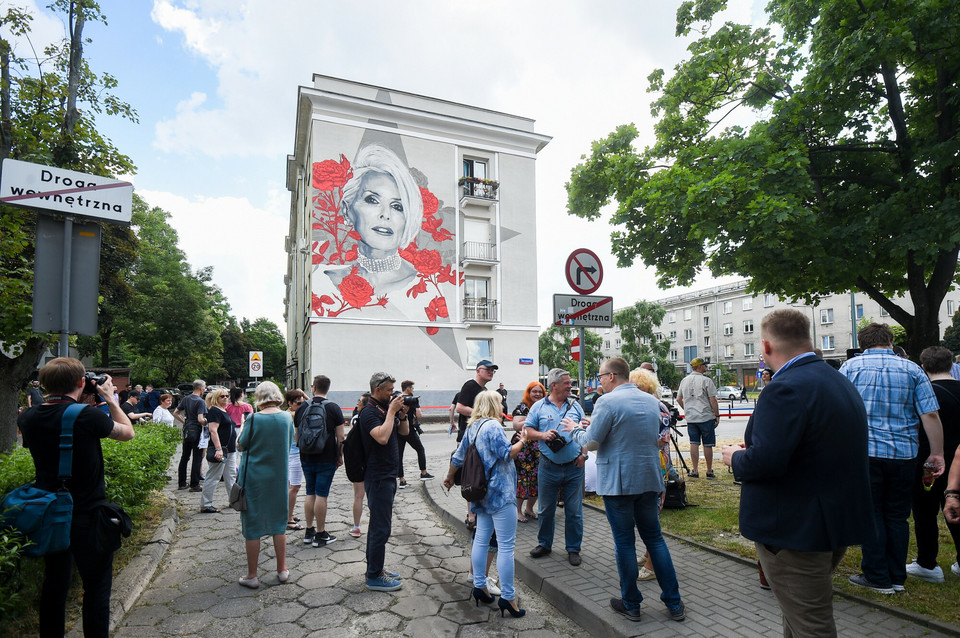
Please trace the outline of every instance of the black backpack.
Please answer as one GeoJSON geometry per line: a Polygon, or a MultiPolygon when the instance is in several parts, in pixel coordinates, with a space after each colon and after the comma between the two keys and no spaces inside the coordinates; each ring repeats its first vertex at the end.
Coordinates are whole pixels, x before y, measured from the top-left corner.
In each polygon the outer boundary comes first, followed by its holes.
{"type": "Polygon", "coordinates": [[[475,442],[485,422],[478,427],[474,441],[469,444],[466,450],[462,467],[461,478],[461,495],[469,502],[476,502],[485,498],[487,491],[487,479],[482,460],[476,447],[475,442]]]}
{"type": "Polygon", "coordinates": [[[329,433],[326,422],[326,411],[323,405],[327,400],[319,397],[319,402],[315,398],[311,403],[300,425],[300,430],[298,438],[298,447],[300,452],[310,454],[319,454],[323,452],[328,441],[329,433]]]}
{"type": "Polygon", "coordinates": [[[359,483],[364,481],[367,461],[363,446],[359,423],[359,421],[352,426],[343,443],[343,462],[348,480],[354,483],[359,483]]]}

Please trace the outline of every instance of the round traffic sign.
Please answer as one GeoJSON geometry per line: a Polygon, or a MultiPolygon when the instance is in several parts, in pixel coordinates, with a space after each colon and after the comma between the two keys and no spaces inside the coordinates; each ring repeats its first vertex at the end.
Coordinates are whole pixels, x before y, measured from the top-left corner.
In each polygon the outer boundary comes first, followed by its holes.
{"type": "Polygon", "coordinates": [[[591,294],[599,288],[603,278],[603,268],[597,255],[588,249],[581,248],[572,252],[566,261],[565,273],[568,284],[579,294],[591,294]]]}
{"type": "Polygon", "coordinates": [[[580,361],[581,351],[580,344],[580,340],[579,336],[573,338],[571,342],[570,349],[571,356],[574,361],[580,361]]]}
{"type": "Polygon", "coordinates": [[[255,372],[260,370],[262,365],[258,362],[251,362],[250,367],[251,370],[255,371],[255,372]]]}

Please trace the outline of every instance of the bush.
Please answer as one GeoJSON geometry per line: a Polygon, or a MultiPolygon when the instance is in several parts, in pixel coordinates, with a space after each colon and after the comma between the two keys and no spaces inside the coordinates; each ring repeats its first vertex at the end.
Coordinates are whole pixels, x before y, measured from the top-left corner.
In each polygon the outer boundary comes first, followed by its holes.
{"type": "MultiPolygon", "coordinates": [[[[162,424],[148,423],[135,426],[136,436],[132,441],[122,443],[106,439],[102,441],[107,499],[121,505],[133,519],[135,528],[139,523],[138,518],[147,505],[148,495],[164,486],[169,462],[180,438],[179,430],[162,424]]],[[[0,531],[0,620],[5,624],[24,612],[25,608],[34,602],[40,590],[43,576],[43,559],[24,557],[20,551],[24,539],[8,529],[0,531]]],[[[4,496],[12,489],[34,480],[36,474],[29,450],[18,448],[11,453],[0,457],[0,495],[4,496]]]]}

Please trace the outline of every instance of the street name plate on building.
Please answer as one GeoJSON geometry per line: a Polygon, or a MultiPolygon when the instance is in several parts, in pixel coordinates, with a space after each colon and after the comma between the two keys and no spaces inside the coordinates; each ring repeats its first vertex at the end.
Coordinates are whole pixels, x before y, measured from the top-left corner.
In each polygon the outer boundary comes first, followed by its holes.
{"type": "Polygon", "coordinates": [[[553,296],[554,306],[554,324],[561,326],[608,328],[613,326],[613,297],[556,294],[553,296]]]}

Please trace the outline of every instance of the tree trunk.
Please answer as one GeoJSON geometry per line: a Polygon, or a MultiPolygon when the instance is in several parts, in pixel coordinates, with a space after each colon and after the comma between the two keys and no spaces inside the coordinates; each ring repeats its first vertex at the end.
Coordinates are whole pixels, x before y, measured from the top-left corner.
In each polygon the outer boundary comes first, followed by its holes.
{"type": "Polygon", "coordinates": [[[23,350],[18,357],[11,358],[0,354],[0,454],[12,451],[17,443],[18,394],[20,389],[33,373],[46,346],[46,341],[39,337],[31,337],[25,342],[23,350]]]}

